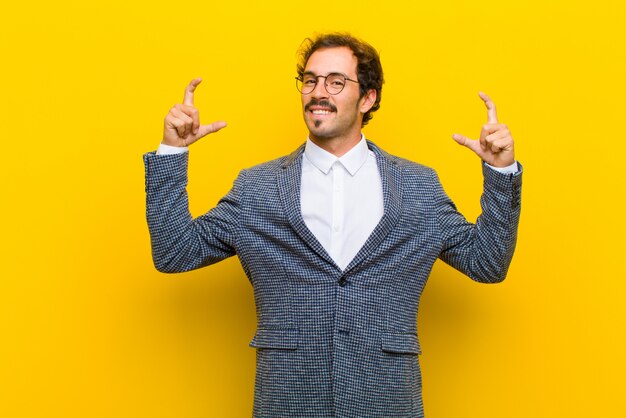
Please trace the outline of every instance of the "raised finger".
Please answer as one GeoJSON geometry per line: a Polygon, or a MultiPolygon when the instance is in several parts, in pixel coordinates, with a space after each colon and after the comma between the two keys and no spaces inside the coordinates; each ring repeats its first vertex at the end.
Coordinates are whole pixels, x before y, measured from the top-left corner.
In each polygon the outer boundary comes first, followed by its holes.
{"type": "Polygon", "coordinates": [[[495,104],[493,102],[489,96],[483,92],[479,92],[479,97],[482,99],[486,106],[488,111],[488,123],[498,123],[498,121],[495,104]]]}
{"type": "Polygon", "coordinates": [[[199,128],[199,134],[198,132],[199,137],[202,137],[211,133],[217,132],[227,126],[227,123],[224,121],[217,121],[207,125],[201,125],[199,128]]]}
{"type": "Polygon", "coordinates": [[[195,90],[202,80],[201,78],[195,78],[189,83],[185,90],[183,104],[193,106],[194,102],[194,94],[195,90]]]}
{"type": "Polygon", "coordinates": [[[459,134],[454,134],[452,137],[457,143],[466,147],[477,153],[481,152],[480,151],[479,141],[473,140],[463,135],[459,134]]]}

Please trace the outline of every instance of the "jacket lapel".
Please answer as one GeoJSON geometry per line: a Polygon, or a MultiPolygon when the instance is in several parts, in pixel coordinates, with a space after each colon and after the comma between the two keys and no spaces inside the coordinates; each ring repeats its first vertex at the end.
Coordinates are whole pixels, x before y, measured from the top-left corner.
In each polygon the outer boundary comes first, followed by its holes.
{"type": "Polygon", "coordinates": [[[377,249],[390,232],[394,229],[401,215],[402,201],[402,171],[398,164],[398,158],[387,153],[376,146],[373,142],[368,141],[368,146],[375,154],[382,181],[384,212],[380,221],[357,254],[348,265],[344,272],[348,272],[362,262],[376,249],[377,249]]]}
{"type": "Polygon", "coordinates": [[[302,163],[302,154],[304,150],[304,143],[284,160],[277,174],[278,187],[280,196],[286,216],[295,231],[310,248],[322,258],[339,270],[340,269],[333,260],[306,225],[302,217],[300,201],[301,187],[302,163]]]}

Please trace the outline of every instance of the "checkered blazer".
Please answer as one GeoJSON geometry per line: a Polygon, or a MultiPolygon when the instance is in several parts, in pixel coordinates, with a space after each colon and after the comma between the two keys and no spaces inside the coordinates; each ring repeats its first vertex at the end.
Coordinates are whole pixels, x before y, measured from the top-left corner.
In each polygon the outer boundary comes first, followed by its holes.
{"type": "Polygon", "coordinates": [[[416,329],[416,318],[420,297],[434,262],[439,258],[479,282],[498,282],[504,279],[514,251],[520,208],[521,169],[516,175],[502,174],[483,166],[484,192],[481,199],[483,212],[475,224],[467,222],[444,192],[436,174],[432,169],[388,154],[369,141],[368,147],[375,153],[382,179],[385,214],[360,251],[342,272],[303,222],[299,202],[303,145],[290,155],[241,171],[232,189],[212,210],[193,220],[189,212],[186,190],[188,154],[155,156],[153,152],[144,155],[146,173],[147,219],[150,232],[154,264],[159,271],[171,273],[193,270],[237,254],[254,290],[258,327],[250,345],[256,349],[257,362],[253,417],[302,418],[327,417],[374,418],[423,417],[420,370],[417,357],[421,352],[416,329]]]}

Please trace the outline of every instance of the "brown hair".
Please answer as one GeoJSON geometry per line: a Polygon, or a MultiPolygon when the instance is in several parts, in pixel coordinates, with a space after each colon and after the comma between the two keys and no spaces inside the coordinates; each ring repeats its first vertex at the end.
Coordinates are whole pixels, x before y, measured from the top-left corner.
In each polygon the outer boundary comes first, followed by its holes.
{"type": "Polygon", "coordinates": [[[313,39],[309,38],[305,39],[299,51],[300,61],[297,65],[297,71],[298,77],[302,77],[307,63],[312,54],[317,50],[327,48],[346,47],[350,48],[357,59],[357,73],[360,89],[360,99],[364,96],[372,89],[376,91],[376,99],[372,107],[363,115],[362,126],[365,126],[373,116],[372,113],[380,108],[382,86],[384,82],[382,66],[378,52],[369,44],[356,38],[349,34],[345,33],[330,33],[319,35],[313,39]]]}

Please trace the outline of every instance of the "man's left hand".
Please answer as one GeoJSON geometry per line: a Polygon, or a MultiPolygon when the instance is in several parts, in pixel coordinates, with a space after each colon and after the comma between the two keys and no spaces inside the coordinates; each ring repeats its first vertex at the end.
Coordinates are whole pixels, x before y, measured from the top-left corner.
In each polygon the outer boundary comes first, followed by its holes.
{"type": "Polygon", "coordinates": [[[514,141],[506,125],[498,123],[496,108],[489,96],[484,93],[480,92],[479,97],[484,101],[488,114],[488,121],[483,126],[481,131],[479,140],[473,140],[459,134],[454,134],[453,139],[458,143],[465,146],[473,151],[486,163],[494,167],[504,167],[509,166],[515,162],[514,153],[514,141]]]}

